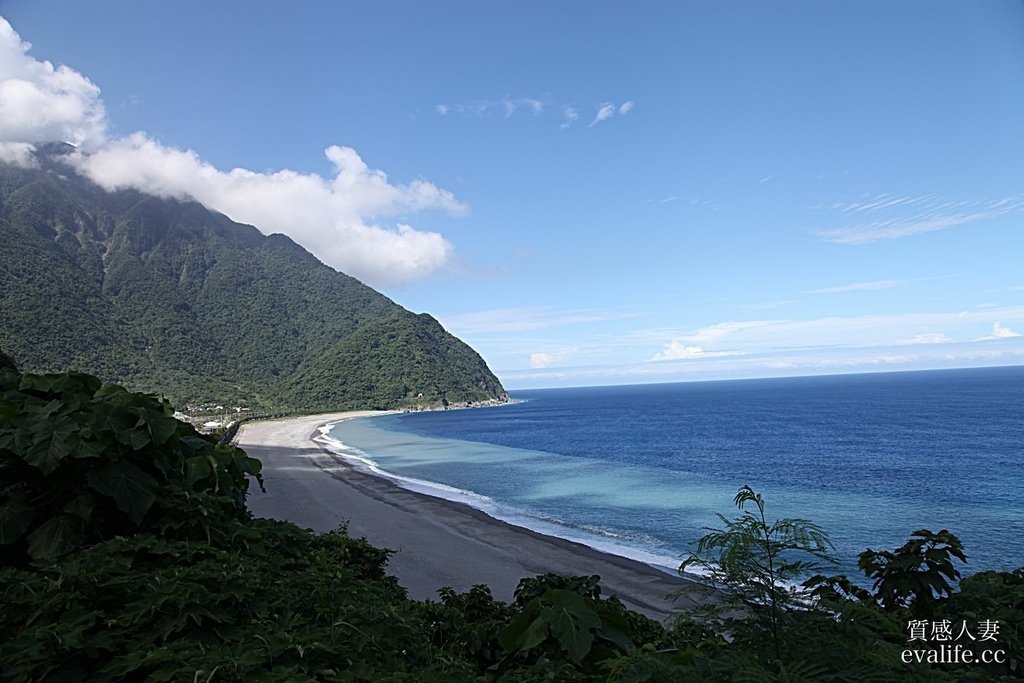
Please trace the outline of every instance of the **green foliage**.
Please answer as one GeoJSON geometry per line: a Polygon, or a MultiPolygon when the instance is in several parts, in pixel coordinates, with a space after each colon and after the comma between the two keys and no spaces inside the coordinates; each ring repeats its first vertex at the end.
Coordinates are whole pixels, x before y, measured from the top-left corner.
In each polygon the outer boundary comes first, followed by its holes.
{"type": "Polygon", "coordinates": [[[582,671],[594,671],[598,664],[635,647],[631,637],[631,626],[619,609],[605,601],[585,597],[572,590],[552,588],[526,603],[501,632],[499,638],[502,646],[514,657],[526,657],[528,662],[543,659],[557,660],[565,656],[571,664],[579,666],[582,671]]]}
{"type": "MultiPolygon", "coordinates": [[[[986,674],[1019,677],[1024,676],[1024,567],[1011,571],[984,571],[965,578],[959,583],[959,592],[954,592],[940,609],[940,616],[956,623],[963,621],[974,624],[987,620],[999,623],[998,645],[1007,651],[1006,661],[1003,666],[995,665],[987,667],[986,674]]],[[[991,641],[974,642],[976,649],[992,646],[991,641]]]]}
{"type": "Polygon", "coordinates": [[[84,544],[160,525],[163,505],[155,505],[162,492],[166,501],[174,501],[174,491],[217,494],[232,502],[241,515],[249,476],[259,479],[260,463],[230,445],[216,444],[202,437],[190,426],[173,418],[170,404],[149,395],[133,393],[83,374],[37,375],[6,372],[2,376],[0,403],[0,543],[5,563],[18,564],[28,557],[38,561],[58,557],[84,544]]]}
{"type": "Polygon", "coordinates": [[[454,403],[500,398],[505,391],[477,353],[447,333],[429,316],[415,316],[360,282],[330,268],[283,235],[262,236],[254,227],[238,224],[195,203],[160,199],[132,191],[106,192],[78,175],[52,155],[42,154],[38,169],[23,169],[0,163],[0,345],[28,372],[49,372],[79,369],[138,390],[161,393],[179,404],[208,402],[296,412],[454,403]]]}
{"type": "Polygon", "coordinates": [[[561,575],[550,573],[521,579],[514,593],[514,604],[518,607],[522,607],[540,597],[550,590],[563,590],[573,592],[584,598],[595,601],[601,599],[600,575],[583,576],[561,575]]]}
{"type": "Polygon", "coordinates": [[[960,573],[954,566],[952,560],[966,561],[962,545],[958,537],[946,530],[935,533],[923,529],[913,532],[907,543],[894,551],[876,551],[869,549],[859,555],[858,567],[870,578],[874,580],[875,599],[886,609],[908,608],[917,616],[930,616],[944,599],[953,593],[951,582],[955,583],[960,577],[960,573]]]}
{"type": "Polygon", "coordinates": [[[329,680],[333,681],[432,680],[434,654],[421,635],[425,626],[396,584],[366,577],[365,546],[339,532],[318,537],[287,524],[259,520],[237,523],[239,534],[228,544],[163,539],[146,533],[106,541],[41,570],[0,569],[5,609],[0,619],[5,680],[204,680],[233,681],[266,680],[329,680]]]}
{"type": "Polygon", "coordinates": [[[776,658],[781,658],[780,623],[787,608],[801,603],[808,596],[794,585],[795,580],[832,563],[829,551],[832,546],[825,531],[809,520],[792,518],[782,519],[768,525],[763,497],[746,485],[737,492],[733,503],[744,513],[732,521],[719,514],[725,529],[708,529],[709,533],[699,539],[695,550],[679,567],[681,573],[692,567],[700,568],[708,581],[728,588],[731,596],[739,599],[750,613],[765,616],[771,633],[776,658]],[[745,508],[747,503],[753,503],[757,512],[745,508]]]}
{"type": "Polygon", "coordinates": [[[504,603],[494,599],[489,588],[484,585],[477,585],[461,595],[448,587],[439,589],[440,602],[425,603],[423,607],[424,620],[430,624],[430,637],[432,644],[452,657],[469,661],[481,670],[486,670],[505,654],[497,636],[515,613],[515,609],[504,603]]]}
{"type": "Polygon", "coordinates": [[[317,359],[306,362],[284,383],[282,397],[287,402],[302,402],[320,408],[389,408],[421,405],[444,406],[491,400],[505,393],[481,358],[445,330],[429,315],[415,315],[400,309],[380,319],[369,322],[330,348],[317,359]],[[344,374],[339,375],[338,368],[344,368],[344,374]]]}

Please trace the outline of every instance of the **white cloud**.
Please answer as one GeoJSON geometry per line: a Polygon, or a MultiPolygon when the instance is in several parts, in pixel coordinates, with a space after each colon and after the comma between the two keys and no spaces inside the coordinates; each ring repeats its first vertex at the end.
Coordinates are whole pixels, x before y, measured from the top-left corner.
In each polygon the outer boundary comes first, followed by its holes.
{"type": "MultiPolygon", "coordinates": [[[[0,142],[30,144],[61,140],[90,150],[104,141],[106,128],[104,107],[99,97],[100,89],[83,75],[63,65],[56,67],[48,61],[39,61],[27,55],[30,44],[23,41],[6,20],[0,16],[0,142]]],[[[11,160],[10,146],[5,147],[4,159],[11,160]]]]}
{"type": "Polygon", "coordinates": [[[472,117],[489,115],[496,112],[502,114],[504,118],[508,118],[520,110],[528,111],[535,116],[539,116],[543,113],[545,105],[543,101],[537,98],[525,97],[515,98],[508,96],[495,100],[475,100],[467,102],[450,104],[440,104],[435,106],[435,111],[442,116],[451,113],[455,113],[459,115],[472,117]]]}
{"type": "Polygon", "coordinates": [[[614,116],[616,112],[616,107],[614,103],[606,103],[599,106],[593,120],[589,125],[591,127],[614,116]]]}
{"type": "Polygon", "coordinates": [[[883,240],[893,239],[937,231],[990,218],[999,215],[991,212],[970,213],[919,219],[881,221],[820,231],[817,233],[827,241],[840,244],[858,245],[883,240]]]}
{"type": "Polygon", "coordinates": [[[537,352],[530,354],[529,364],[530,368],[537,369],[547,368],[564,362],[567,356],[578,350],[574,347],[570,348],[565,348],[555,352],[537,352]]]}
{"type": "Polygon", "coordinates": [[[34,154],[36,148],[31,143],[0,141],[0,162],[13,164],[18,166],[27,167],[33,166],[36,162],[34,154]]]}
{"type": "MultiPolygon", "coordinates": [[[[79,146],[79,152],[67,159],[82,173],[109,191],[130,188],[161,197],[191,198],[235,220],[254,225],[266,234],[283,232],[331,266],[376,286],[391,285],[431,274],[449,262],[454,248],[440,233],[419,230],[403,222],[385,224],[380,219],[434,208],[458,215],[468,209],[449,192],[421,179],[402,185],[392,184],[381,170],[370,169],[353,148],[331,145],[324,152],[335,168],[330,177],[284,170],[262,173],[239,168],[224,172],[203,161],[197,153],[164,146],[141,132],[114,141],[105,140],[106,120],[99,88],[77,71],[28,56],[29,45],[0,17],[0,160],[26,164],[35,143],[66,141],[79,146]]],[[[536,110],[540,102],[524,101],[524,105],[536,110]]]]}
{"type": "Polygon", "coordinates": [[[759,328],[783,325],[786,321],[730,321],[715,324],[701,328],[695,333],[679,337],[683,341],[706,344],[717,342],[728,336],[759,328]]]}
{"type": "Polygon", "coordinates": [[[570,127],[579,117],[579,113],[576,108],[567,106],[563,108],[562,112],[563,116],[563,122],[558,128],[563,129],[570,127]]]}
{"type": "Polygon", "coordinates": [[[695,345],[691,346],[686,345],[678,340],[673,340],[665,346],[663,350],[657,353],[648,360],[652,362],[676,360],[681,360],[730,356],[741,355],[738,351],[707,351],[703,348],[695,345]]]}
{"type": "Polygon", "coordinates": [[[1022,334],[1014,331],[1006,327],[1002,326],[1001,322],[998,321],[993,324],[992,331],[992,338],[1002,339],[1018,337],[1022,337],[1022,334]]]}
{"type": "Polygon", "coordinates": [[[457,214],[467,209],[448,192],[420,179],[401,186],[391,184],[382,171],[370,169],[352,148],[331,146],[324,151],[335,167],[333,178],[284,170],[273,173],[259,173],[239,168],[224,172],[201,160],[195,152],[166,147],[140,133],[110,143],[92,154],[77,156],[75,165],[106,190],[132,188],[161,197],[192,198],[211,209],[225,213],[234,220],[255,225],[266,233],[283,232],[330,265],[374,285],[389,285],[428,275],[447,263],[453,246],[438,233],[420,231],[401,223],[392,230],[368,222],[373,218],[436,207],[457,214]]]}
{"type": "Polygon", "coordinates": [[[895,196],[887,194],[880,194],[860,201],[843,204],[835,204],[833,208],[849,213],[874,212],[889,208],[915,205],[935,201],[936,197],[932,195],[912,196],[895,196]]]}
{"type": "MultiPolygon", "coordinates": [[[[503,118],[510,118],[522,111],[527,112],[536,117],[543,116],[547,105],[544,100],[531,97],[516,97],[506,96],[500,99],[480,99],[457,103],[447,103],[435,105],[435,111],[442,116],[453,114],[468,117],[483,117],[499,115],[503,118]]],[[[605,102],[598,106],[591,127],[616,115],[623,116],[629,113],[635,106],[635,102],[627,101],[619,105],[613,102],[605,102]]],[[[580,117],[579,108],[568,104],[556,105],[561,113],[561,122],[558,129],[570,128],[580,117]]]]}
{"type": "Polygon", "coordinates": [[[550,354],[538,352],[530,355],[530,367],[535,369],[546,368],[557,362],[557,358],[550,354]]]}

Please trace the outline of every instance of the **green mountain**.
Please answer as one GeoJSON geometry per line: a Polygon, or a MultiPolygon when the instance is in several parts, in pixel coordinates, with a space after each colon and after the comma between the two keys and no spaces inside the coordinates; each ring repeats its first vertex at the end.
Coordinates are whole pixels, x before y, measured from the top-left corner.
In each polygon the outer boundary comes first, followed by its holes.
{"type": "Polygon", "coordinates": [[[39,168],[28,169],[0,163],[0,346],[26,373],[79,369],[135,389],[163,394],[178,404],[207,402],[299,411],[457,404],[506,398],[504,390],[479,355],[427,315],[415,315],[355,279],[331,269],[283,234],[265,236],[252,226],[239,224],[194,202],[161,199],[133,191],[107,192],[60,163],[61,147],[51,146],[38,154],[39,168]]]}

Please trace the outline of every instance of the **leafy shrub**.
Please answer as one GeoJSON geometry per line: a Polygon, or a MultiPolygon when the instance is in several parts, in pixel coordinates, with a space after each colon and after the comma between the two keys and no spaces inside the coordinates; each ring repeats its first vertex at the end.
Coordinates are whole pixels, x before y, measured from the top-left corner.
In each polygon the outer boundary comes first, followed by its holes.
{"type": "Polygon", "coordinates": [[[953,564],[953,558],[966,562],[962,544],[958,537],[945,529],[935,533],[925,529],[914,531],[907,543],[894,551],[876,551],[869,549],[859,555],[858,567],[870,578],[874,579],[875,598],[882,607],[890,610],[908,608],[917,616],[930,616],[941,602],[953,593],[953,586],[960,578],[960,574],[953,564]]]}
{"type": "Polygon", "coordinates": [[[424,619],[430,626],[431,643],[452,657],[468,660],[483,670],[496,663],[505,653],[497,636],[516,612],[513,607],[495,599],[486,585],[478,585],[463,593],[457,593],[449,587],[439,589],[440,602],[428,602],[423,604],[424,619]]]}
{"type": "Polygon", "coordinates": [[[173,418],[170,404],[151,395],[133,393],[85,374],[23,375],[9,371],[0,373],[0,530],[0,543],[5,563],[19,564],[30,558],[37,561],[58,557],[82,545],[160,525],[165,503],[188,516],[188,503],[207,493],[220,499],[214,505],[228,505],[243,515],[249,475],[260,481],[260,463],[233,446],[213,443],[188,425],[173,418]]]}
{"type": "MultiPolygon", "coordinates": [[[[1000,675],[1018,677],[1024,676],[1024,567],[1011,571],[983,571],[965,578],[959,583],[959,591],[953,593],[939,611],[939,616],[955,623],[967,622],[973,626],[983,621],[998,622],[997,646],[1006,650],[1006,662],[1001,666],[995,664],[985,668],[988,676],[1000,675]]],[[[978,641],[971,644],[977,649],[994,647],[993,641],[978,641]]]]}
{"type": "Polygon", "coordinates": [[[432,680],[435,654],[422,636],[427,627],[396,583],[366,578],[368,556],[362,555],[366,542],[348,538],[343,531],[317,536],[286,523],[257,520],[234,522],[238,534],[218,544],[164,539],[148,533],[112,539],[73,553],[58,562],[38,569],[0,568],[4,609],[0,614],[1,666],[4,680],[106,680],[325,681],[432,680]]]}

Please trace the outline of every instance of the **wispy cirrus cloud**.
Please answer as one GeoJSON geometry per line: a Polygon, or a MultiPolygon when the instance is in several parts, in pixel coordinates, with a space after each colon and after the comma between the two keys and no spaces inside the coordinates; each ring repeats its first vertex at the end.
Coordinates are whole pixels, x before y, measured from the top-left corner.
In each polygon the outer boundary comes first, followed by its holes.
{"type": "Polygon", "coordinates": [[[564,129],[568,128],[579,119],[579,112],[577,108],[569,106],[562,107],[563,122],[559,126],[560,129],[564,129]]]}
{"type": "MultiPolygon", "coordinates": [[[[867,197],[857,201],[839,203],[835,203],[828,207],[845,213],[853,213],[874,212],[895,207],[902,207],[939,202],[939,198],[934,195],[898,196],[885,193],[867,197]]],[[[970,203],[966,201],[962,204],[970,203]]]]}
{"type": "Polygon", "coordinates": [[[899,279],[889,279],[858,282],[842,285],[810,290],[804,293],[813,294],[823,294],[842,293],[860,291],[875,291],[889,289],[913,283],[942,279],[935,277],[927,277],[923,278],[899,279]]]}
{"type": "Polygon", "coordinates": [[[606,102],[598,105],[593,119],[588,127],[592,127],[617,115],[624,116],[628,114],[635,106],[635,101],[627,101],[621,104],[617,104],[613,102],[606,102]]]}
{"type": "Polygon", "coordinates": [[[717,202],[699,197],[687,195],[669,195],[662,197],[651,197],[641,200],[640,203],[644,205],[658,205],[677,204],[681,206],[718,211],[729,208],[717,202]]]}
{"type": "Polygon", "coordinates": [[[816,294],[841,293],[855,291],[870,291],[888,289],[899,286],[907,281],[904,280],[876,280],[878,281],[858,282],[845,285],[809,290],[805,293],[816,294]]]}
{"type": "Polygon", "coordinates": [[[896,196],[882,194],[855,202],[833,204],[828,207],[819,207],[837,211],[847,216],[862,216],[865,220],[832,228],[816,229],[813,233],[825,241],[840,244],[857,245],[918,235],[983,221],[1024,210],[1024,200],[1020,195],[991,200],[948,200],[931,195],[909,196],[896,196]]]}
{"type": "Polygon", "coordinates": [[[451,114],[474,117],[485,116],[497,114],[507,119],[521,110],[536,116],[543,114],[546,104],[540,99],[529,97],[517,97],[505,96],[499,99],[483,99],[457,103],[438,103],[434,108],[436,113],[441,116],[447,116],[451,114]]]}
{"type": "MultiPolygon", "coordinates": [[[[498,99],[482,99],[453,103],[447,102],[434,105],[435,114],[443,117],[452,116],[476,117],[499,116],[503,118],[510,118],[519,112],[526,112],[535,117],[541,117],[552,106],[560,112],[561,118],[559,129],[567,129],[574,125],[581,117],[580,108],[571,103],[553,104],[550,98],[520,97],[505,96],[498,99]]],[[[613,102],[605,102],[597,106],[594,117],[588,127],[592,127],[615,116],[625,116],[635,108],[635,101],[629,100],[620,104],[613,102]]]]}
{"type": "Polygon", "coordinates": [[[617,108],[613,103],[606,103],[599,106],[595,114],[594,118],[589,125],[591,127],[611,118],[615,115],[617,108]]]}

